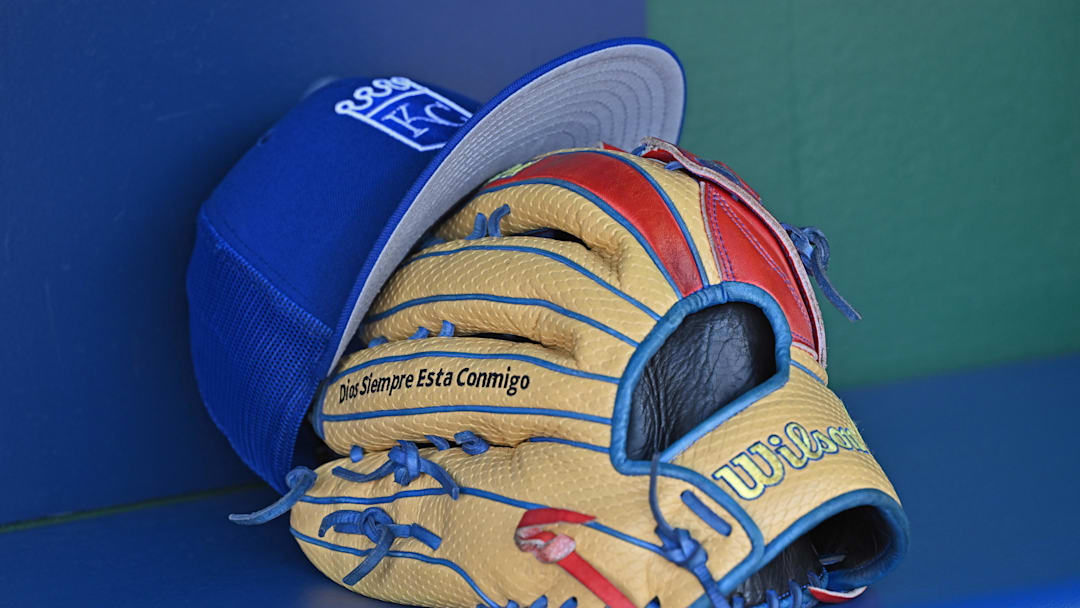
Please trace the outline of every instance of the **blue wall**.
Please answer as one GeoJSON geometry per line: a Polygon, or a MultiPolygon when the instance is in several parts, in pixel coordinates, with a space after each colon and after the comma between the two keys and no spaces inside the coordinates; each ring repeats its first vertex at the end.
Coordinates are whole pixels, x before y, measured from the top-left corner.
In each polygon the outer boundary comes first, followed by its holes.
{"type": "Polygon", "coordinates": [[[197,207],[243,151],[317,79],[328,76],[403,74],[452,87],[480,100],[487,98],[527,70],[563,52],[600,39],[645,33],[644,2],[547,2],[542,5],[509,5],[493,1],[406,9],[396,2],[230,3],[203,1],[176,3],[107,2],[4,3],[0,9],[0,333],[6,346],[0,352],[0,487],[17,499],[0,501],[0,523],[253,481],[205,414],[192,375],[188,347],[184,279],[197,207]]]}

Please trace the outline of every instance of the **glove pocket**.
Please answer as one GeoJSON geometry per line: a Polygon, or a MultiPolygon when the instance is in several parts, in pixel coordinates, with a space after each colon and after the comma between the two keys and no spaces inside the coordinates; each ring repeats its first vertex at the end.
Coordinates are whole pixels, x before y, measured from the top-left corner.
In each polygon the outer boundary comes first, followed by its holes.
{"type": "Polygon", "coordinates": [[[841,402],[806,365],[791,366],[787,383],[728,417],[720,411],[722,422],[677,454],[665,454],[671,461],[711,479],[720,490],[731,496],[759,528],[765,546],[758,567],[765,565],[797,540],[809,541],[829,572],[829,588],[845,590],[865,586],[885,575],[902,558],[908,543],[908,524],[895,491],[841,402]]]}

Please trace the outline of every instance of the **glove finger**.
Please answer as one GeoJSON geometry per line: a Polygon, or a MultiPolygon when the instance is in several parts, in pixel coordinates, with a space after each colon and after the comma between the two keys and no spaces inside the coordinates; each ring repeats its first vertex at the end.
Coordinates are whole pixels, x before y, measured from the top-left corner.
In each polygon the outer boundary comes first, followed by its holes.
{"type": "MultiPolygon", "coordinates": [[[[449,473],[459,494],[456,501],[435,477],[423,473],[404,488],[391,476],[359,482],[346,477],[371,473],[387,463],[386,453],[371,453],[355,464],[346,459],[320,467],[318,481],[292,510],[292,532],[311,561],[330,578],[362,594],[408,605],[455,607],[529,605],[542,596],[555,608],[574,597],[578,606],[598,608],[606,603],[557,563],[544,563],[515,544],[515,533],[526,511],[554,507],[597,518],[589,524],[557,523],[542,526],[543,530],[573,538],[575,553],[636,606],[644,606],[655,597],[664,605],[689,605],[704,592],[694,574],[663,557],[649,505],[649,478],[623,476],[607,466],[607,454],[560,444],[527,443],[515,448],[492,447],[481,455],[471,456],[458,449],[421,448],[417,455],[449,473]],[[329,525],[349,517],[335,514],[344,511],[363,511],[374,508],[384,511],[401,534],[392,541],[389,554],[355,584],[343,582],[375,546],[380,531],[329,525]],[[436,550],[424,542],[425,532],[440,538],[436,550]],[[424,531],[406,529],[414,523],[424,531]]],[[[705,522],[679,498],[686,491],[693,492],[730,524],[735,522],[720,506],[682,480],[664,478],[658,479],[658,505],[671,525],[686,529],[706,549],[710,571],[726,572],[750,551],[750,540],[737,525],[726,537],[705,522]]]]}
{"type": "Polygon", "coordinates": [[[655,323],[658,312],[620,288],[615,276],[597,257],[578,244],[531,237],[506,237],[450,242],[419,252],[396,272],[375,301],[361,334],[364,339],[402,340],[414,335],[419,326],[437,333],[444,320],[454,324],[456,336],[497,334],[522,338],[571,355],[585,370],[597,373],[614,373],[613,362],[625,359],[655,323]]]}

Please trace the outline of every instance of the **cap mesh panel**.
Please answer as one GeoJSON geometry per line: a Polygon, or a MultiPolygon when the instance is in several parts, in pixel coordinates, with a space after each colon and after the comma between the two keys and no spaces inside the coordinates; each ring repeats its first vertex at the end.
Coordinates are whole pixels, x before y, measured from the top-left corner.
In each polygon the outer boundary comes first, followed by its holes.
{"type": "Polygon", "coordinates": [[[305,412],[322,378],[316,365],[328,346],[331,329],[285,296],[223,239],[204,215],[200,213],[195,247],[187,277],[190,312],[191,344],[194,367],[202,397],[212,417],[245,463],[280,492],[286,491],[284,479],[292,460],[295,438],[305,412]]]}

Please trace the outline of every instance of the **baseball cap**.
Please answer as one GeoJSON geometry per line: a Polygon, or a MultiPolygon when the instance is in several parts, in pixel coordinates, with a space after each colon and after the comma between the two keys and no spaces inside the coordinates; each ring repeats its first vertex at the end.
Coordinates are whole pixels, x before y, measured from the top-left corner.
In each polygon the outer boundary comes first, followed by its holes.
{"type": "Polygon", "coordinates": [[[337,80],[314,91],[269,129],[232,169],[199,210],[195,245],[187,275],[192,359],[200,393],[211,416],[244,462],[279,492],[286,492],[285,476],[293,464],[295,443],[305,414],[323,379],[335,368],[378,291],[426,230],[458,201],[496,172],[549,150],[606,143],[629,150],[645,135],[677,141],[683,117],[685,90],[683,69],[673,51],[654,40],[623,38],[590,45],[553,60],[518,79],[482,105],[450,90],[401,76],[337,80]]]}

